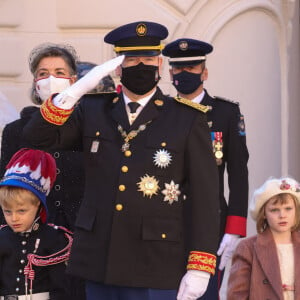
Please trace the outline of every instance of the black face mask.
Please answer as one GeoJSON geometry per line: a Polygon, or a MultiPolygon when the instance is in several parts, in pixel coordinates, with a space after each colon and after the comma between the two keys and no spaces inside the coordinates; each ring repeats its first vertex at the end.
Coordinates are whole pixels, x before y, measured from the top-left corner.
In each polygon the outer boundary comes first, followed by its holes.
{"type": "Polygon", "coordinates": [[[193,93],[203,82],[201,79],[201,74],[203,73],[193,73],[185,71],[183,71],[177,74],[173,74],[173,84],[177,91],[183,94],[187,95],[193,93]]]}
{"type": "Polygon", "coordinates": [[[158,66],[148,65],[142,64],[144,63],[139,63],[138,65],[126,68],[122,68],[122,72],[121,83],[129,90],[134,93],[138,95],[143,95],[153,89],[157,84],[160,78],[158,71],[158,66]]]}

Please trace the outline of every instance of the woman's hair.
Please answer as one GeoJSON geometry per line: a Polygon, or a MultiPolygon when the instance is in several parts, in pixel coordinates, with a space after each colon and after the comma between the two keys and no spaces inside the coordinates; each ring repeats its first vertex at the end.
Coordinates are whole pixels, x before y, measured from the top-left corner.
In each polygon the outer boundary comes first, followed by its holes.
{"type": "Polygon", "coordinates": [[[274,196],[267,201],[260,209],[258,213],[256,227],[257,232],[260,233],[264,232],[269,226],[267,221],[265,217],[265,208],[267,203],[272,200],[276,200],[272,203],[276,204],[279,203],[279,204],[283,204],[287,203],[289,196],[293,199],[295,206],[295,224],[291,229],[291,231],[299,230],[300,228],[300,206],[298,201],[296,197],[293,195],[289,193],[282,193],[274,196]]]}
{"type": "MultiPolygon", "coordinates": [[[[46,57],[61,57],[65,61],[68,66],[71,75],[77,75],[77,62],[79,59],[75,50],[71,45],[63,44],[56,44],[46,43],[36,46],[31,52],[29,56],[29,66],[30,70],[34,77],[38,66],[41,60],[46,57]]],[[[35,82],[33,82],[31,90],[31,99],[33,103],[38,105],[42,104],[42,100],[40,99],[35,90],[35,82]]]]}
{"type": "Polygon", "coordinates": [[[29,202],[34,205],[39,205],[40,201],[38,197],[32,192],[26,189],[18,187],[12,186],[2,186],[0,189],[0,206],[10,207],[12,203],[19,205],[23,204],[25,202],[29,202]]]}

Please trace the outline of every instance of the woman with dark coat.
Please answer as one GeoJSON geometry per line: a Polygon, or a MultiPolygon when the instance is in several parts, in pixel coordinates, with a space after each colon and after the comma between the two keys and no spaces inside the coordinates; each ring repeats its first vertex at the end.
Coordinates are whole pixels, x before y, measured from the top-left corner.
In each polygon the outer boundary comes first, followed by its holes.
{"type": "MultiPolygon", "coordinates": [[[[72,231],[73,231],[76,217],[83,195],[84,175],[82,166],[83,162],[83,156],[81,152],[77,151],[64,151],[53,149],[41,149],[50,153],[55,158],[57,169],[56,168],[57,177],[55,184],[47,198],[48,214],[48,222],[57,225],[63,226],[72,231]]],[[[33,49],[29,57],[29,64],[30,70],[33,76],[33,83],[31,91],[31,99],[34,104],[39,105],[53,93],[58,93],[75,82],[77,78],[77,57],[75,49],[68,45],[47,44],[40,45],[33,49]]],[[[21,134],[24,127],[33,115],[40,108],[37,106],[28,106],[21,111],[20,118],[6,125],[3,131],[1,146],[1,155],[0,174],[2,178],[5,173],[6,166],[13,155],[20,149],[24,147],[32,148],[32,146],[23,139],[21,134]]],[[[77,300],[81,300],[85,299],[83,282],[76,278],[69,278],[69,299],[77,300]]],[[[1,214],[0,220],[3,225],[5,221],[1,214]]]]}

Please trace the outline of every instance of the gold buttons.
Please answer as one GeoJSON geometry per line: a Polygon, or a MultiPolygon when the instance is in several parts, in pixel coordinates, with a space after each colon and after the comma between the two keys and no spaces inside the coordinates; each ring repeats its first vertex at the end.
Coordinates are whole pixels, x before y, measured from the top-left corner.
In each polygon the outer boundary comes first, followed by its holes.
{"type": "Polygon", "coordinates": [[[126,157],[130,157],[132,154],[130,150],[126,150],[124,153],[124,154],[126,157]]]}
{"type": "Polygon", "coordinates": [[[117,211],[119,211],[123,210],[123,205],[121,204],[116,204],[116,206],[115,207],[117,211]]]}
{"type": "Polygon", "coordinates": [[[166,147],[166,142],[162,142],[161,145],[162,147],[166,147]]]}
{"type": "Polygon", "coordinates": [[[128,172],[128,167],[124,165],[124,167],[123,165],[121,169],[122,171],[124,173],[128,172]]]}
{"type": "Polygon", "coordinates": [[[125,185],[119,185],[119,191],[125,191],[126,188],[125,185]]]}
{"type": "Polygon", "coordinates": [[[161,234],[162,239],[166,239],[166,234],[164,233],[161,234]]]}
{"type": "Polygon", "coordinates": [[[98,130],[95,134],[96,136],[100,136],[100,132],[98,130]]]}

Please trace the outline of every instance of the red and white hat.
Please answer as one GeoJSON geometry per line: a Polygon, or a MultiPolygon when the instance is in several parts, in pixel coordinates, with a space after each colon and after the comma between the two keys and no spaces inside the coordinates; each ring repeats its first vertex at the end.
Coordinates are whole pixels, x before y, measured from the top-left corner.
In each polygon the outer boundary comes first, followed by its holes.
{"type": "Polygon", "coordinates": [[[24,148],[15,153],[6,167],[7,170],[4,176],[0,182],[0,186],[10,186],[21,187],[34,193],[41,201],[43,208],[40,214],[42,222],[46,222],[48,213],[47,212],[46,198],[54,184],[56,177],[56,165],[55,160],[49,153],[39,150],[24,148]]]}

